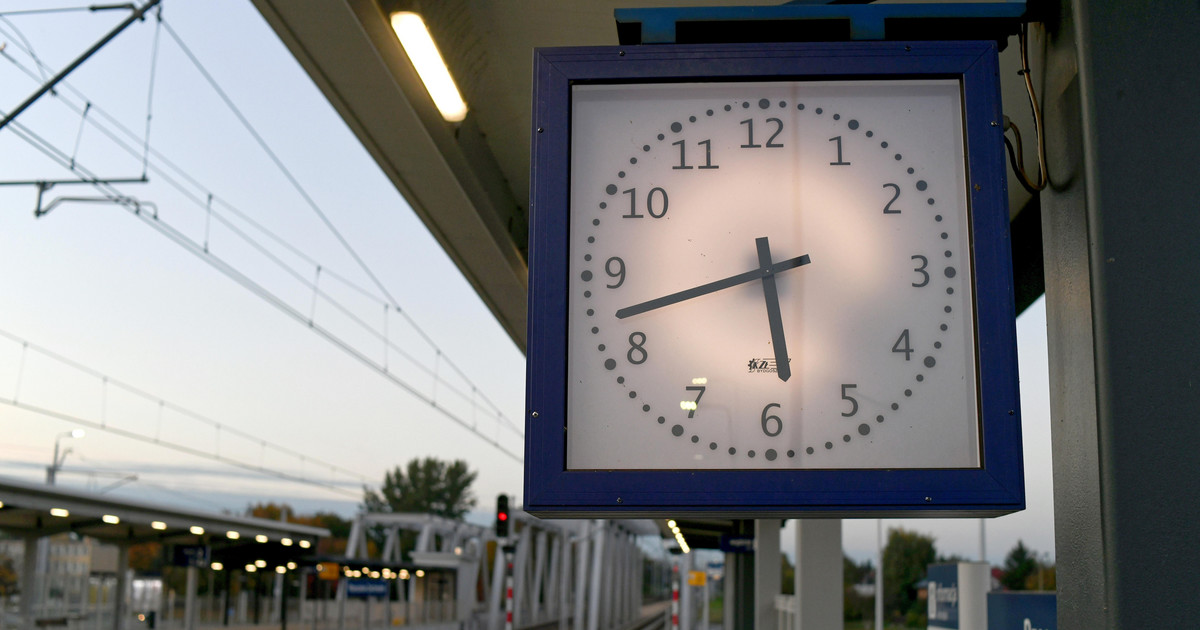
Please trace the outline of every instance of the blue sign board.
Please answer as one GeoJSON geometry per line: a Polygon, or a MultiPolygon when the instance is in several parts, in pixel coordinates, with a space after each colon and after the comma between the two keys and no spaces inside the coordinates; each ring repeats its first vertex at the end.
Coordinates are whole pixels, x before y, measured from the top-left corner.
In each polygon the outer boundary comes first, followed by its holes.
{"type": "Polygon", "coordinates": [[[928,624],[930,628],[959,629],[959,599],[958,564],[936,564],[928,566],[927,608],[928,624]]]}
{"type": "Polygon", "coordinates": [[[361,598],[378,597],[380,598],[389,596],[389,584],[386,580],[367,579],[351,579],[347,581],[346,590],[347,597],[361,598]]]}
{"type": "Polygon", "coordinates": [[[208,566],[210,558],[210,550],[208,546],[202,545],[175,545],[173,555],[173,564],[177,566],[190,567],[204,567],[208,566]]]}
{"type": "Polygon", "coordinates": [[[739,535],[721,534],[719,544],[720,550],[727,553],[753,553],[754,549],[754,537],[751,535],[739,535]]]}
{"type": "Polygon", "coordinates": [[[1057,609],[1055,593],[1038,593],[994,592],[988,594],[988,630],[1057,630],[1057,609]]]}

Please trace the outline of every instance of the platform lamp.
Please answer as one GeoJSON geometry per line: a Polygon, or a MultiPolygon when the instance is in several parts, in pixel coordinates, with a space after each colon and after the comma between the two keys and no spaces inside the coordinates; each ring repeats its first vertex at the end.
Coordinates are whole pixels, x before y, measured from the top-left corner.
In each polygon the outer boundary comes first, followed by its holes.
{"type": "Polygon", "coordinates": [[[390,23],[408,57],[442,117],[448,122],[459,122],[465,119],[468,109],[454,80],[420,13],[398,9],[390,14],[390,23]]]}

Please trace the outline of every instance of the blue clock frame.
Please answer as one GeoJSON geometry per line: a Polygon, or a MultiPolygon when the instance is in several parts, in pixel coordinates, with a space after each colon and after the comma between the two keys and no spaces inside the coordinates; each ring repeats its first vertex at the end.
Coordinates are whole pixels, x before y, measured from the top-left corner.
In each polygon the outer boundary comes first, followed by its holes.
{"type": "Polygon", "coordinates": [[[673,45],[537,49],[535,54],[533,112],[524,510],[542,517],[646,517],[711,516],[725,518],[801,517],[805,518],[995,516],[1021,510],[1025,506],[1012,270],[997,52],[995,42],[843,42],[814,44],[673,45]],[[981,467],[970,469],[704,470],[567,470],[566,437],[571,428],[566,414],[571,85],[581,83],[887,78],[959,78],[962,90],[972,248],[981,434],[981,467]]]}

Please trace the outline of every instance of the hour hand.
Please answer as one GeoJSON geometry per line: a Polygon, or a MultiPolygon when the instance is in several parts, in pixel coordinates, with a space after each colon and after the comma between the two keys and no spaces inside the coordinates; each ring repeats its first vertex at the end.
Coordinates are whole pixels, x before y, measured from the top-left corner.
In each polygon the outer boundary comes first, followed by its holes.
{"type": "Polygon", "coordinates": [[[760,263],[760,270],[772,343],[774,350],[778,376],[781,380],[786,382],[791,376],[776,283],[771,261],[771,256],[767,236],[756,239],[757,252],[760,263]]]}

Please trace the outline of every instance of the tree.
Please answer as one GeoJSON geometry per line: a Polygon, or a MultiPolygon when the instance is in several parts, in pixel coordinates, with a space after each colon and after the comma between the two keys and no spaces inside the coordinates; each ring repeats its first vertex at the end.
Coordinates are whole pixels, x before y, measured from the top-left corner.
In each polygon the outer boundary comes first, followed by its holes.
{"type": "Polygon", "coordinates": [[[296,516],[291,519],[293,523],[328,529],[331,537],[319,539],[316,553],[327,555],[344,555],[352,525],[351,521],[335,513],[318,511],[313,516],[296,516]]]}
{"type": "Polygon", "coordinates": [[[12,559],[4,555],[0,555],[0,597],[6,597],[17,592],[18,578],[12,559]]]}
{"type": "Polygon", "coordinates": [[[433,514],[453,519],[461,519],[477,502],[470,488],[478,473],[470,470],[465,460],[456,460],[450,463],[433,458],[412,459],[402,471],[400,467],[386,473],[382,486],[378,492],[364,487],[364,506],[368,511],[383,512],[417,512],[433,514]]]}
{"type": "Polygon", "coordinates": [[[857,621],[870,618],[873,613],[874,603],[874,596],[860,594],[856,586],[874,580],[874,569],[869,559],[860,564],[855,562],[849,556],[843,555],[843,620],[848,621],[857,621]]]}
{"type": "Polygon", "coordinates": [[[894,616],[902,616],[912,611],[921,612],[921,605],[917,600],[916,583],[926,575],[927,566],[935,560],[936,556],[933,538],[914,532],[910,532],[903,529],[890,529],[883,557],[884,585],[884,600],[886,608],[894,616]]]}
{"type": "Polygon", "coordinates": [[[264,503],[258,502],[247,506],[245,515],[250,517],[276,521],[295,522],[295,514],[293,508],[287,504],[277,504],[273,502],[264,503]]]}
{"type": "Polygon", "coordinates": [[[1025,590],[1027,586],[1027,581],[1031,576],[1035,576],[1038,569],[1037,561],[1032,552],[1024,546],[1022,541],[1018,540],[1017,545],[1007,554],[1004,565],[1004,573],[1000,583],[1008,590],[1025,590]]]}

